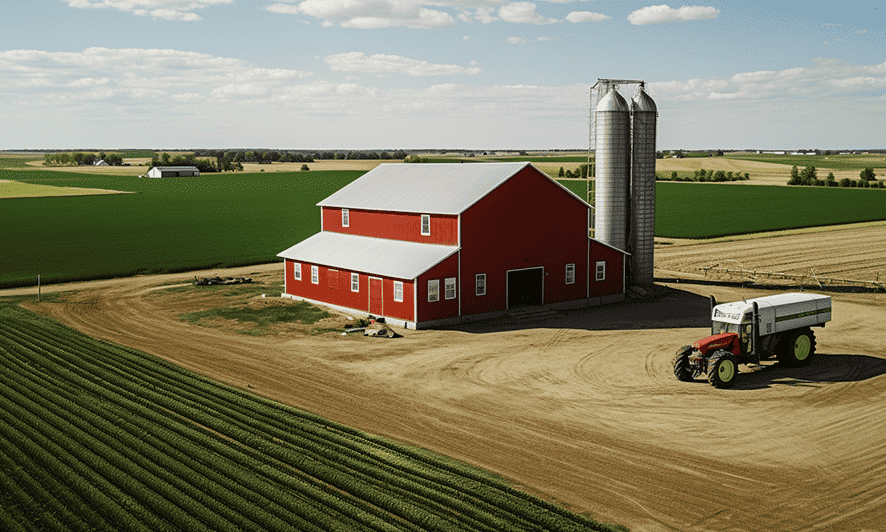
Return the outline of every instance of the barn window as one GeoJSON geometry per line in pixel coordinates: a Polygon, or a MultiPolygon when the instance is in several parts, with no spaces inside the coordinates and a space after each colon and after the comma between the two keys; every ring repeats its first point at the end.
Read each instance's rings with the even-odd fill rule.
{"type": "Polygon", "coordinates": [[[301,263],[295,262],[293,266],[294,274],[294,279],[296,280],[300,280],[302,279],[301,270],[301,263]]]}
{"type": "Polygon", "coordinates": [[[349,210],[347,209],[342,209],[341,213],[342,215],[342,227],[349,227],[349,210]]]}
{"type": "Polygon", "coordinates": [[[359,282],[359,274],[357,273],[352,273],[351,276],[351,291],[354,292],[358,292],[360,291],[359,282]]]}
{"type": "Polygon", "coordinates": [[[445,278],[445,299],[449,300],[456,298],[456,278],[445,278]]]}
{"type": "Polygon", "coordinates": [[[606,277],[606,261],[596,261],[596,281],[604,281],[606,277]]]}
{"type": "Polygon", "coordinates": [[[575,284],[575,263],[571,263],[566,265],[565,270],[565,284],[575,284]]]}
{"type": "Polygon", "coordinates": [[[482,273],[475,276],[475,296],[481,296],[486,295],[486,273],[482,273]]]}
{"type": "Polygon", "coordinates": [[[311,282],[314,284],[319,284],[319,271],[318,266],[312,264],[311,269],[311,282]]]}
{"type": "Polygon", "coordinates": [[[394,281],[394,301],[403,302],[403,283],[400,281],[394,281]]]}
{"type": "Polygon", "coordinates": [[[428,302],[434,302],[439,301],[439,279],[435,279],[431,280],[428,280],[428,302]]]}
{"type": "Polygon", "coordinates": [[[431,232],[430,223],[430,214],[421,214],[421,235],[426,236],[430,236],[431,232]]]}

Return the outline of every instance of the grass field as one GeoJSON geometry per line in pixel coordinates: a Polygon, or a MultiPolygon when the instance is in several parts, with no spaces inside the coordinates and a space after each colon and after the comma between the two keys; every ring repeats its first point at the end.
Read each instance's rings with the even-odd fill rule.
{"type": "Polygon", "coordinates": [[[186,530],[190,531],[259,530],[341,531],[364,530],[616,530],[518,491],[491,474],[421,449],[398,444],[208,379],[141,352],[96,340],[6,302],[0,303],[0,391],[4,414],[0,419],[0,527],[4,530],[186,530]]]}
{"type": "Polygon", "coordinates": [[[785,155],[763,154],[727,154],[723,158],[779,164],[790,166],[796,165],[800,168],[811,166],[818,168],[828,168],[836,170],[861,170],[867,167],[878,168],[886,168],[886,155],[882,154],[820,155],[785,155]]]}
{"type": "Polygon", "coordinates": [[[0,180],[0,199],[9,198],[45,197],[60,196],[90,195],[99,194],[111,194],[122,193],[118,191],[91,188],[71,187],[60,187],[21,182],[17,181],[0,180]]]}
{"type": "Polygon", "coordinates": [[[736,186],[696,183],[661,183],[656,184],[656,236],[676,238],[707,238],[737,234],[851,223],[886,219],[886,190],[849,189],[806,187],[753,186],[736,186]]]}
{"type": "MultiPolygon", "coordinates": [[[[35,285],[38,273],[46,283],[236,266],[277,261],[276,253],[319,231],[319,211],[315,204],[362,174],[358,171],[301,172],[254,174],[208,174],[200,177],[158,180],[47,171],[6,171],[7,175],[42,185],[108,189],[137,192],[122,195],[2,199],[0,245],[0,287],[35,285]]],[[[764,231],[886,219],[886,191],[857,189],[817,189],[742,185],[657,183],[656,236],[679,238],[701,238],[764,231]]],[[[585,181],[563,181],[564,185],[582,198],[585,181]]]]}
{"type": "Polygon", "coordinates": [[[0,224],[4,229],[0,234],[0,287],[34,285],[38,273],[46,283],[179,271],[277,261],[276,254],[319,230],[319,212],[316,203],[359,176],[362,172],[319,172],[207,175],[196,178],[154,180],[120,176],[99,176],[46,171],[17,172],[19,178],[43,185],[89,187],[140,192],[121,195],[8,199],[1,200],[0,224]]]}

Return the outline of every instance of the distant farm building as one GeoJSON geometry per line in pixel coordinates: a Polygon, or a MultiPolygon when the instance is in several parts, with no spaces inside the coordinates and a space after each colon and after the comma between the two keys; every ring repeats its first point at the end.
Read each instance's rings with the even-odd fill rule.
{"type": "Polygon", "coordinates": [[[180,177],[199,176],[200,174],[199,170],[194,166],[157,166],[151,168],[147,173],[148,178],[180,177]]]}
{"type": "Polygon", "coordinates": [[[100,159],[94,162],[94,166],[109,166],[109,162],[108,164],[104,159],[100,159]]]}
{"type": "Polygon", "coordinates": [[[601,304],[624,299],[626,252],[587,237],[591,206],[529,163],[482,163],[472,164],[382,164],[319,203],[322,231],[278,254],[285,263],[285,297],[328,305],[346,311],[385,317],[388,321],[415,329],[500,316],[518,306],[569,308],[601,304]]]}

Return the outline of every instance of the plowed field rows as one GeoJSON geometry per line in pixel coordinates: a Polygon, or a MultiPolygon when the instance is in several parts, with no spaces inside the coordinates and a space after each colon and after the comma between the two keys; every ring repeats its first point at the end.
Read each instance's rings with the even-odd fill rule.
{"type": "MultiPolygon", "coordinates": [[[[677,241],[661,239],[656,246],[655,255],[656,277],[706,277],[716,279],[743,280],[749,279],[748,275],[718,273],[710,270],[707,274],[701,269],[713,267],[810,276],[807,284],[814,276],[866,281],[886,281],[886,223],[852,225],[808,232],[798,231],[772,234],[766,237],[722,239],[707,241],[677,241]]],[[[758,282],[785,282],[782,278],[759,275],[752,278],[758,282]]]]}

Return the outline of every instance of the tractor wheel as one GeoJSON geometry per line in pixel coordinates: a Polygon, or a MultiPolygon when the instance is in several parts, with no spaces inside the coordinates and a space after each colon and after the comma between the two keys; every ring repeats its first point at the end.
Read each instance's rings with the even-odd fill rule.
{"type": "Polygon", "coordinates": [[[798,367],[806,365],[815,352],[816,344],[814,334],[811,329],[805,328],[787,334],[784,339],[784,344],[778,355],[779,362],[789,367],[798,367]]]}
{"type": "Polygon", "coordinates": [[[729,388],[733,386],[738,373],[737,360],[734,355],[724,350],[719,350],[712,355],[708,362],[708,380],[713,387],[720,388],[729,388]]]}
{"type": "Polygon", "coordinates": [[[673,364],[674,374],[678,380],[686,382],[693,380],[693,371],[690,366],[689,357],[692,351],[692,347],[687,345],[681,348],[678,351],[673,360],[673,364]]]}

